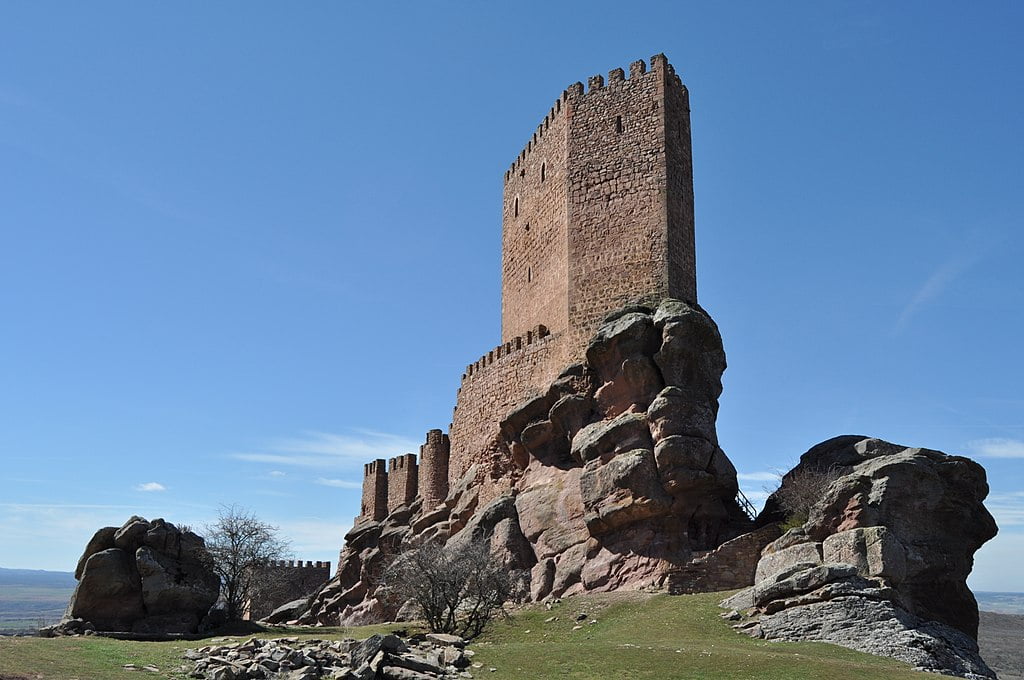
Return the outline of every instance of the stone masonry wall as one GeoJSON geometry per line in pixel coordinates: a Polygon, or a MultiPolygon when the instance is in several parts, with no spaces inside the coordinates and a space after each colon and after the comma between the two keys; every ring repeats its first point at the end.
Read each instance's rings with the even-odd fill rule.
{"type": "Polygon", "coordinates": [[[562,333],[568,328],[567,304],[568,267],[567,206],[567,130],[563,99],[558,99],[510,169],[506,172],[503,195],[502,246],[502,343],[507,342],[542,323],[554,333],[562,333]]]}
{"type": "Polygon", "coordinates": [[[312,594],[331,578],[331,562],[292,560],[275,560],[262,567],[260,576],[255,579],[255,589],[249,601],[245,603],[244,619],[258,620],[267,616],[281,605],[312,594]]]}
{"type": "Polygon", "coordinates": [[[423,501],[423,509],[433,508],[444,501],[448,493],[448,475],[450,451],[450,441],[448,436],[438,429],[428,431],[425,444],[420,447],[419,478],[418,492],[423,501]]]}
{"type": "Polygon", "coordinates": [[[607,312],[639,297],[659,299],[668,296],[696,303],[688,101],[685,89],[663,55],[655,55],[648,73],[642,61],[632,63],[628,80],[621,69],[610,71],[607,84],[601,76],[590,77],[586,95],[581,84],[569,87],[569,286],[569,322],[574,338],[569,342],[582,349],[607,312]]]}
{"type": "Polygon", "coordinates": [[[362,491],[362,501],[360,518],[378,521],[387,516],[388,496],[388,478],[384,459],[378,459],[364,465],[364,477],[362,491]]]}
{"type": "Polygon", "coordinates": [[[529,394],[547,385],[564,368],[560,352],[562,336],[550,334],[542,336],[534,330],[518,343],[512,341],[513,351],[489,352],[483,359],[468,367],[458,394],[450,431],[451,450],[448,478],[450,483],[457,481],[485,450],[497,432],[500,420],[529,394]]]}
{"type": "Polygon", "coordinates": [[[387,511],[390,513],[400,506],[410,504],[417,494],[418,484],[418,468],[415,454],[407,453],[390,459],[387,483],[388,492],[387,511]]]}

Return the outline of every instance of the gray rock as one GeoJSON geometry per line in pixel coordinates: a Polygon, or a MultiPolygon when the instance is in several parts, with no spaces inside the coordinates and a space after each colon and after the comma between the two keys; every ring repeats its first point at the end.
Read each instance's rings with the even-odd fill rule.
{"type": "Polygon", "coordinates": [[[85,550],[77,563],[74,575],[76,580],[80,580],[86,563],[89,557],[101,551],[116,547],[114,543],[114,537],[118,530],[118,527],[105,527],[98,530],[90,540],[85,550]]]}
{"type": "MultiPolygon", "coordinates": [[[[924,619],[946,623],[973,637],[977,634],[977,605],[966,583],[976,549],[996,534],[995,521],[982,503],[988,492],[984,469],[969,459],[926,449],[909,448],[863,436],[842,436],[817,445],[801,456],[799,465],[783,478],[783,483],[806,470],[834,470],[837,478],[831,482],[811,509],[804,530],[813,541],[823,541],[834,534],[860,528],[883,527],[905,550],[904,568],[899,568],[898,549],[883,544],[867,568],[888,570],[906,610],[924,619]]],[[[762,524],[782,516],[776,498],[769,498],[757,523],[762,524]]]]}
{"type": "Polygon", "coordinates": [[[131,554],[114,547],[94,554],[88,558],[68,609],[70,617],[91,621],[100,630],[129,631],[134,621],[143,618],[145,614],[142,598],[141,584],[131,554]]]}
{"type": "Polygon", "coordinates": [[[918,670],[956,675],[974,680],[995,679],[994,675],[981,658],[975,641],[960,631],[941,623],[925,621],[905,611],[892,602],[854,596],[834,598],[827,601],[789,608],[774,614],[762,616],[759,621],[760,632],[769,640],[803,641],[808,640],[829,642],[867,653],[895,658],[913,665],[918,670]]]}
{"type": "Polygon", "coordinates": [[[85,562],[80,567],[79,581],[65,616],[86,618],[102,631],[130,631],[155,634],[195,632],[218,595],[219,581],[213,570],[202,539],[191,532],[183,532],[160,518],[151,522],[133,515],[120,529],[102,528],[90,541],[83,556],[85,562]],[[97,547],[111,543],[117,546],[94,552],[97,547]]]}
{"type": "Polygon", "coordinates": [[[809,542],[794,545],[777,550],[773,550],[773,543],[767,546],[758,563],[754,581],[759,583],[770,579],[781,572],[789,570],[795,565],[810,566],[822,564],[822,544],[809,542]]]}
{"type": "Polygon", "coordinates": [[[856,565],[861,576],[882,578],[890,584],[899,584],[906,576],[906,551],[895,534],[884,527],[864,527],[841,532],[826,537],[822,545],[823,561],[830,563],[846,563],[856,565]]]}

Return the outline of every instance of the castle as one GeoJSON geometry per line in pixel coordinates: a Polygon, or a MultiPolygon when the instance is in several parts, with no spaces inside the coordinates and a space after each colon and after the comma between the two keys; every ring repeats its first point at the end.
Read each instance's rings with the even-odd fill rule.
{"type": "Polygon", "coordinates": [[[632,301],[672,297],[696,304],[692,167],[688,91],[663,54],[652,56],[649,69],[643,60],[630,64],[628,77],[622,68],[589,78],[586,89],[579,81],[568,87],[555,102],[504,175],[502,226],[502,342],[465,368],[448,434],[431,429],[417,459],[412,453],[365,464],[360,520],[379,520],[419,495],[425,510],[434,507],[447,497],[450,485],[473,464],[487,457],[492,434],[509,410],[551,382],[567,366],[585,358],[586,345],[607,313],[632,301]]]}

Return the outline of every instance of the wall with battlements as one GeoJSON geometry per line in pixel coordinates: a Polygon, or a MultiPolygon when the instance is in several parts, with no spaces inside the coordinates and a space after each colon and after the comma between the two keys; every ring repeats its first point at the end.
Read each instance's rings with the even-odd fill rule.
{"type": "Polygon", "coordinates": [[[331,561],[274,560],[269,562],[258,570],[255,582],[254,592],[244,607],[244,618],[251,620],[260,620],[282,605],[310,595],[319,589],[331,576],[331,561]]]}
{"type": "Polygon", "coordinates": [[[607,313],[637,298],[659,299],[669,296],[696,303],[688,98],[686,90],[663,55],[656,55],[648,72],[643,61],[633,62],[628,79],[620,68],[610,72],[607,82],[600,76],[590,77],[585,95],[580,84],[569,88],[569,271],[568,304],[574,356],[581,352],[607,313]]]}
{"type": "Polygon", "coordinates": [[[365,518],[375,520],[380,520],[387,516],[388,498],[388,477],[384,459],[379,459],[364,465],[364,477],[362,489],[362,501],[360,518],[365,518]]]}
{"type": "Polygon", "coordinates": [[[442,503],[447,496],[449,488],[448,481],[448,475],[450,451],[450,441],[449,436],[438,429],[429,430],[426,436],[426,441],[420,448],[419,481],[419,494],[423,501],[422,505],[425,510],[433,508],[442,503]]]}
{"type": "Polygon", "coordinates": [[[564,367],[558,351],[560,336],[549,333],[545,327],[539,326],[523,335],[512,339],[469,366],[462,378],[450,428],[451,452],[449,464],[449,481],[458,480],[473,463],[479,460],[478,454],[484,451],[497,430],[497,425],[512,408],[532,392],[546,387],[564,367]]]}
{"type": "Polygon", "coordinates": [[[555,332],[564,332],[568,326],[567,290],[568,280],[567,124],[563,99],[558,99],[537,128],[527,146],[505,174],[502,222],[502,342],[507,343],[541,324],[555,332]]]}
{"type": "Polygon", "coordinates": [[[418,482],[418,468],[415,454],[409,453],[390,459],[387,481],[388,493],[387,511],[390,513],[400,506],[410,504],[417,494],[418,482]]]}

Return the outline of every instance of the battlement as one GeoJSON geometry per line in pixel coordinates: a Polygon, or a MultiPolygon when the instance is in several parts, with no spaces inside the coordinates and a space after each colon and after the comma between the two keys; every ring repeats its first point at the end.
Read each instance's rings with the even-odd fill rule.
{"type": "Polygon", "coordinates": [[[269,560],[259,567],[259,574],[254,581],[254,591],[251,596],[244,604],[244,618],[251,620],[258,620],[268,615],[281,605],[311,595],[330,579],[331,561],[269,560]]]}
{"type": "Polygon", "coordinates": [[[427,432],[426,441],[420,448],[420,456],[418,490],[424,510],[433,508],[444,501],[447,496],[449,487],[448,482],[450,451],[450,441],[448,436],[438,429],[433,429],[427,432]]]}
{"type": "Polygon", "coordinates": [[[331,561],[306,561],[304,564],[302,560],[271,560],[264,564],[264,568],[291,569],[315,569],[319,570],[326,569],[329,573],[331,561]]]}
{"type": "Polygon", "coordinates": [[[606,82],[604,77],[599,74],[589,77],[585,89],[582,82],[576,82],[568,86],[555,101],[515,160],[511,163],[504,175],[505,182],[509,181],[515,173],[524,171],[523,165],[540,140],[542,140],[554,121],[564,115],[572,100],[606,88],[624,86],[637,79],[652,73],[666,73],[681,84],[682,83],[664,54],[659,53],[650,58],[651,71],[647,71],[647,64],[643,59],[632,62],[629,66],[629,78],[621,67],[609,71],[606,82]]]}
{"type": "Polygon", "coordinates": [[[415,454],[408,453],[390,459],[388,475],[388,491],[387,512],[389,513],[401,506],[410,504],[417,494],[418,486],[418,468],[415,454]]]}
{"type": "Polygon", "coordinates": [[[382,520],[387,515],[388,497],[388,475],[384,459],[377,459],[364,465],[364,477],[362,489],[362,500],[360,517],[377,521],[382,520]]]}
{"type": "Polygon", "coordinates": [[[467,366],[466,371],[462,376],[463,383],[501,359],[552,335],[544,325],[538,325],[523,336],[517,336],[489,351],[474,363],[467,366]]]}

